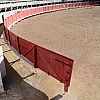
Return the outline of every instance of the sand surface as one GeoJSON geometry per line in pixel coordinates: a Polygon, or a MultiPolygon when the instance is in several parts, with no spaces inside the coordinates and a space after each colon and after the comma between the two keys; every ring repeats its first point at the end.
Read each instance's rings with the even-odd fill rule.
{"type": "MultiPolygon", "coordinates": [[[[14,26],[10,29],[18,35],[34,43],[44,47],[61,54],[68,57],[73,58],[75,61],[73,72],[70,89],[69,90],[69,97],[64,96],[66,97],[59,100],[100,100],[100,7],[91,7],[93,8],[87,7],[89,8],[82,8],[66,10],[49,13],[44,14],[32,17],[29,18],[21,21],[14,25],[14,26]]],[[[50,96],[54,91],[51,91],[44,86],[45,93],[49,94],[50,92],[50,96]]],[[[48,79],[45,78],[45,81],[42,81],[42,84],[46,82],[46,83],[50,85],[48,82],[48,79]]],[[[59,91],[58,90],[58,88],[55,84],[55,91],[59,91]]]]}

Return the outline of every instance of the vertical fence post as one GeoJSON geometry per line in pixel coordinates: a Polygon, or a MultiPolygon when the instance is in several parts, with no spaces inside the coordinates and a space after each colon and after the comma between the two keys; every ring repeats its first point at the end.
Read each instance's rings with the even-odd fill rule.
{"type": "Polygon", "coordinates": [[[34,49],[34,68],[35,68],[39,67],[37,65],[37,46],[35,44],[34,49]]]}
{"type": "Polygon", "coordinates": [[[9,42],[11,46],[11,42],[9,30],[8,31],[9,41],[9,42]]]}
{"type": "Polygon", "coordinates": [[[19,41],[19,37],[17,35],[17,40],[18,50],[19,54],[21,54],[20,47],[19,41]]]}

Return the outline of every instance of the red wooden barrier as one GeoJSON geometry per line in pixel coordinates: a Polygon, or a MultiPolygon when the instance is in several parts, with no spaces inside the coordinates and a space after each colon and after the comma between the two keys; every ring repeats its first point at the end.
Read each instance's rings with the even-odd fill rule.
{"type": "Polygon", "coordinates": [[[18,38],[18,43],[19,49],[19,53],[25,57],[30,61],[33,63],[34,63],[34,47],[35,45],[28,41],[19,37],[18,38]]]}
{"type": "Polygon", "coordinates": [[[32,9],[32,14],[35,14],[35,9],[32,9]]]}
{"type": "Polygon", "coordinates": [[[14,47],[18,52],[19,50],[17,38],[17,36],[10,31],[8,31],[9,39],[10,45],[14,47]]]}
{"type": "Polygon", "coordinates": [[[40,12],[43,12],[43,7],[41,7],[40,10],[40,12]]]}
{"type": "Polygon", "coordinates": [[[4,29],[6,40],[9,41],[8,29],[4,26],[4,29]]]}
{"type": "Polygon", "coordinates": [[[68,87],[70,84],[71,75],[73,66],[73,60],[58,54],[48,50],[41,47],[37,46],[37,67],[41,69],[42,70],[55,78],[61,82],[65,84],[65,89],[66,93],[68,91],[68,87]]]}

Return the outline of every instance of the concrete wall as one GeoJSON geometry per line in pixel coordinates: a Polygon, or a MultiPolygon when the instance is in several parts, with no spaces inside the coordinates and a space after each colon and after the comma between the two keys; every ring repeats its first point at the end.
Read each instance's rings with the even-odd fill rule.
{"type": "Polygon", "coordinates": [[[0,69],[2,78],[4,78],[6,74],[6,72],[4,60],[3,51],[1,45],[0,48],[0,69]]]}

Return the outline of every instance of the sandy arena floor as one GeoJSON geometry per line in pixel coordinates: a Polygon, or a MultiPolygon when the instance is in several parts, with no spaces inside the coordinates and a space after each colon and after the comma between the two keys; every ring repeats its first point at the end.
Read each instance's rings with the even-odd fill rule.
{"type": "MultiPolygon", "coordinates": [[[[89,8],[91,7],[85,8],[73,9],[60,11],[49,13],[44,14],[28,18],[14,25],[11,29],[14,32],[18,35],[34,43],[44,47],[61,54],[68,57],[73,58],[75,61],[72,78],[71,85],[69,89],[68,98],[66,96],[58,100],[100,100],[100,5],[99,7],[95,7],[89,8]]],[[[47,87],[43,87],[44,92],[48,95],[54,94],[56,93],[54,92],[59,90],[59,89],[56,84],[55,86],[55,91],[50,91],[47,87]]],[[[42,81],[42,84],[49,84],[48,79],[44,78],[46,79],[42,81]]],[[[57,100],[59,99],[54,99],[57,100]]]]}

